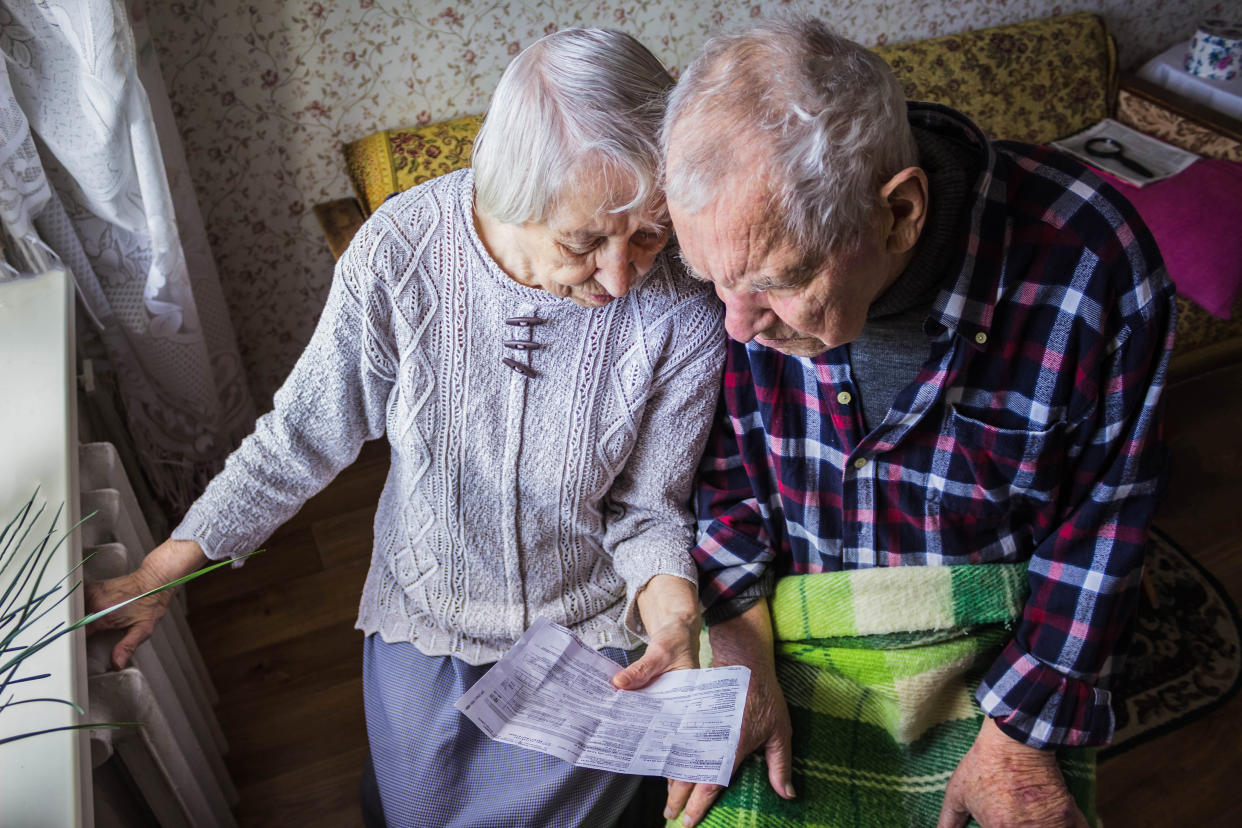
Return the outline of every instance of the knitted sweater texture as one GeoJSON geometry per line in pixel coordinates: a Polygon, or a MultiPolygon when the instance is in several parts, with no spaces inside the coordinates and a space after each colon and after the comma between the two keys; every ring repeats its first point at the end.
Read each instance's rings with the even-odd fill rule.
{"type": "Polygon", "coordinates": [[[600,309],[586,309],[510,280],[488,255],[473,225],[471,171],[463,170],[426,183],[386,202],[363,226],[338,264],[327,303],[311,341],[266,413],[172,535],[198,541],[210,559],[233,558],[256,547],[357,456],[364,441],[387,435],[392,463],[375,516],[372,558],[356,626],[389,641],[409,641],[428,655],[452,655],[472,664],[494,662],[541,614],[574,630],[591,646],[633,648],[643,632],[634,607],[635,593],[660,572],[695,581],[693,517],[688,507],[693,475],[715,407],[724,345],[722,310],[706,286],[693,283],[663,253],[638,289],[600,309]],[[524,372],[504,364],[506,357],[528,369],[524,372]]]}

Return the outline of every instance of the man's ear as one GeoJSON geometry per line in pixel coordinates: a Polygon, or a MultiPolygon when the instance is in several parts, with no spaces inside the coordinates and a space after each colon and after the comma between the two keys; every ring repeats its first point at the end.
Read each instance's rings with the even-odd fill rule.
{"type": "Polygon", "coordinates": [[[926,174],[920,167],[909,167],[900,171],[881,187],[881,202],[889,212],[890,220],[885,241],[886,250],[891,253],[900,254],[912,250],[921,235],[929,209],[929,186],[926,174]]]}

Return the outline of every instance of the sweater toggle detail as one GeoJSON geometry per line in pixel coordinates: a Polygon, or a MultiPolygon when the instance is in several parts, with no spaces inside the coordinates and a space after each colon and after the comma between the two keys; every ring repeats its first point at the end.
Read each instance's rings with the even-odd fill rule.
{"type": "MultiPolygon", "coordinates": [[[[536,326],[544,324],[549,320],[531,315],[508,317],[504,324],[532,330],[536,326]]],[[[528,378],[533,378],[539,376],[538,372],[528,364],[507,356],[502,359],[502,363],[514,371],[528,378]]],[[[504,347],[528,353],[544,346],[529,339],[525,340],[514,339],[502,342],[504,347]]]]}
{"type": "Polygon", "coordinates": [[[527,377],[534,377],[538,376],[538,372],[531,367],[509,357],[505,357],[501,361],[511,369],[527,377]]]}

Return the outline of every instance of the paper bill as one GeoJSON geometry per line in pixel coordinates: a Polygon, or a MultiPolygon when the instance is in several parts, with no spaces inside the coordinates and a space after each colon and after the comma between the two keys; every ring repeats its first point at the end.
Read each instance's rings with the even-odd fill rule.
{"type": "Polygon", "coordinates": [[[621,667],[583,644],[569,630],[540,617],[507,654],[454,705],[493,739],[552,755],[579,766],[631,774],[661,776],[693,782],[728,784],[739,739],[750,671],[740,666],[669,672],[639,691],[619,691],[609,681],[621,667]]]}

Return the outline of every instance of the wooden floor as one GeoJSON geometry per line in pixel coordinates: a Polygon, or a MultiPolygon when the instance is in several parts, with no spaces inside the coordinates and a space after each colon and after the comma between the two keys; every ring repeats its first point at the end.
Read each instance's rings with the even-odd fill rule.
{"type": "Polygon", "coordinates": [[[302,828],[351,828],[362,824],[358,803],[359,782],[366,748],[361,671],[362,634],[353,627],[370,557],[373,515],[388,467],[386,444],[365,446],[361,457],[264,544],[266,550],[237,570],[222,570],[187,586],[191,624],[220,696],[218,714],[231,750],[225,758],[241,796],[236,813],[241,826],[298,826],[302,828]]]}
{"type": "MultiPolygon", "coordinates": [[[[231,748],[226,758],[241,795],[237,816],[242,826],[348,827],[361,825],[357,794],[365,747],[361,681],[361,634],[352,628],[369,557],[372,515],[387,468],[385,447],[371,443],[356,462],[269,541],[267,551],[239,570],[224,570],[189,586],[191,622],[221,697],[219,715],[231,748]]],[[[1168,431],[1174,454],[1174,475],[1158,523],[1223,582],[1237,605],[1242,600],[1242,368],[1208,374],[1171,392],[1168,431]]],[[[1236,794],[1242,774],[1242,699],[1240,695],[1217,711],[1187,727],[1116,757],[1100,767],[1099,811],[1106,828],[1242,826],[1242,798],[1236,794]]]]}
{"type": "MultiPolygon", "coordinates": [[[[1221,582],[1237,607],[1242,607],[1242,365],[1235,364],[1169,387],[1166,427],[1172,466],[1169,487],[1156,523],[1221,582]]],[[[1220,709],[1181,729],[1115,757],[1100,766],[1099,812],[1107,828],[1164,828],[1168,826],[1242,826],[1242,799],[1237,795],[1242,774],[1242,697],[1240,693],[1220,709]]]]}

